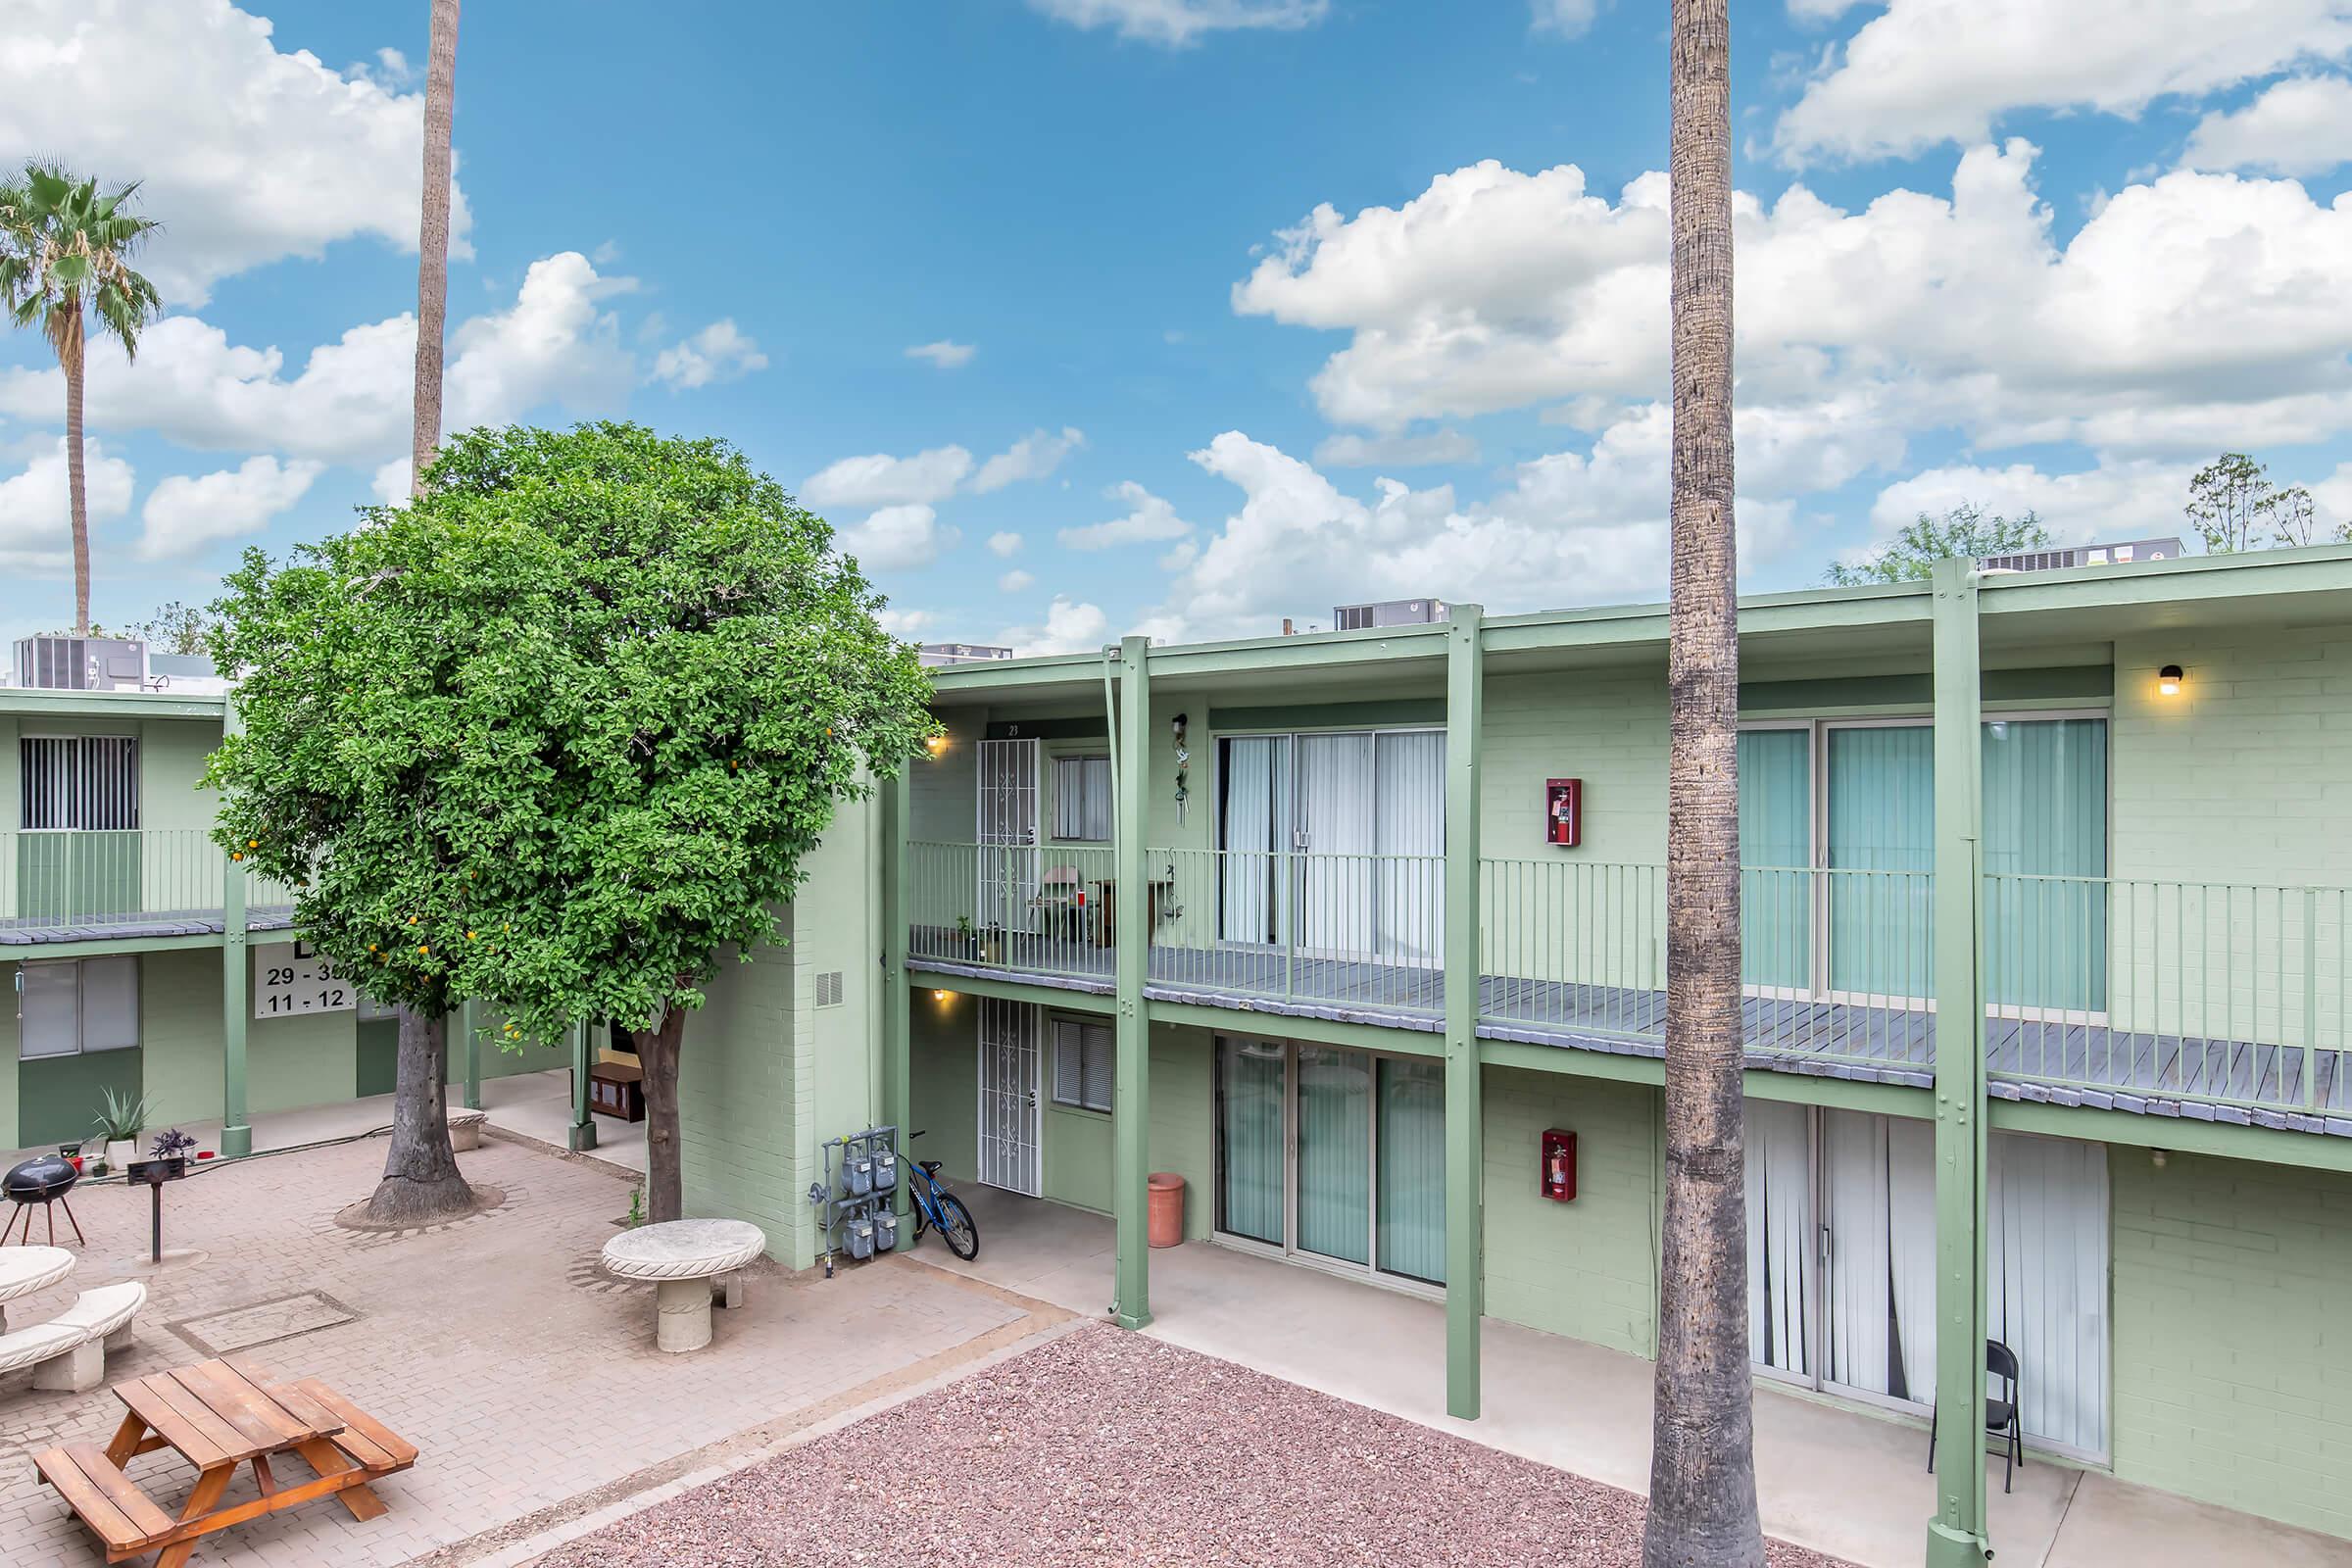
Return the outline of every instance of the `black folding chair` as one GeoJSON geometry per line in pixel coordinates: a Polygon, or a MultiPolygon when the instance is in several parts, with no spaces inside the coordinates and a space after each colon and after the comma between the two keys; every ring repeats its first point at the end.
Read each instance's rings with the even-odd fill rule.
{"type": "MultiPolygon", "coordinates": [[[[2020,1376],[2018,1359],[2013,1350],[2000,1341],[1986,1340],[1985,1368],[1988,1375],[2002,1380],[2003,1388],[1999,1397],[1988,1393],[1985,1404],[1984,1435],[2007,1443],[2003,1493],[2011,1492],[2014,1469],[2023,1466],[2020,1416],[2020,1376]]],[[[1932,1413],[1928,1469],[1932,1475],[1935,1469],[1937,1411],[1932,1413]]]]}

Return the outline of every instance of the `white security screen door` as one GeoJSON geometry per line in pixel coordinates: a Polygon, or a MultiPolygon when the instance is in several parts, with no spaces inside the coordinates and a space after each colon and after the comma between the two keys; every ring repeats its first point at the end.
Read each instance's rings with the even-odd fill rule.
{"type": "Polygon", "coordinates": [[[985,1184],[1032,1197],[1041,1196],[1041,1021],[1038,1007],[983,997],[978,1003],[978,1178],[985,1184]]]}
{"type": "Polygon", "coordinates": [[[1039,743],[1036,739],[993,740],[981,741],[977,829],[980,924],[988,930],[1026,931],[1036,910],[1039,874],[1039,743]]]}

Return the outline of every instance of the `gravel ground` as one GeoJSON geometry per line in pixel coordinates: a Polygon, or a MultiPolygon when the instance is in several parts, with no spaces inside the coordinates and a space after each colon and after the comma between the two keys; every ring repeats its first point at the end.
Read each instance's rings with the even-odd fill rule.
{"type": "MultiPolygon", "coordinates": [[[[1194,1565],[1614,1565],[1639,1563],[1643,1502],[1633,1494],[1133,1333],[1089,1325],[989,1370],[606,1528],[542,1557],[539,1568],[740,1568],[901,1562],[1075,1568],[1106,1564],[1194,1565]]],[[[1770,1551],[1774,1568],[1835,1568],[1834,1559],[1776,1542],[1770,1551]]]]}

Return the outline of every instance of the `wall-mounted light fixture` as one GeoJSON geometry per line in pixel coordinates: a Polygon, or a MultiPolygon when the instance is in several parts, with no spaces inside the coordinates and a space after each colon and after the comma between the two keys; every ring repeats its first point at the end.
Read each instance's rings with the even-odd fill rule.
{"type": "Polygon", "coordinates": [[[2168,664],[2159,669],[2158,684],[2160,694],[2167,697],[2179,695],[2184,677],[2182,667],[2177,664],[2168,664]]]}
{"type": "Polygon", "coordinates": [[[952,993],[944,990],[935,990],[932,995],[935,1003],[946,1004],[952,993]]]}

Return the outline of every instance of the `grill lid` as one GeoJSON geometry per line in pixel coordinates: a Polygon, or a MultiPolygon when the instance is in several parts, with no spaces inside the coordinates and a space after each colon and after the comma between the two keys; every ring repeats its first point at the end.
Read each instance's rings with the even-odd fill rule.
{"type": "Polygon", "coordinates": [[[75,1185],[79,1174],[63,1155],[52,1152],[35,1156],[12,1167],[0,1181],[0,1190],[8,1198],[20,1203],[45,1201],[62,1195],[75,1185]]]}

